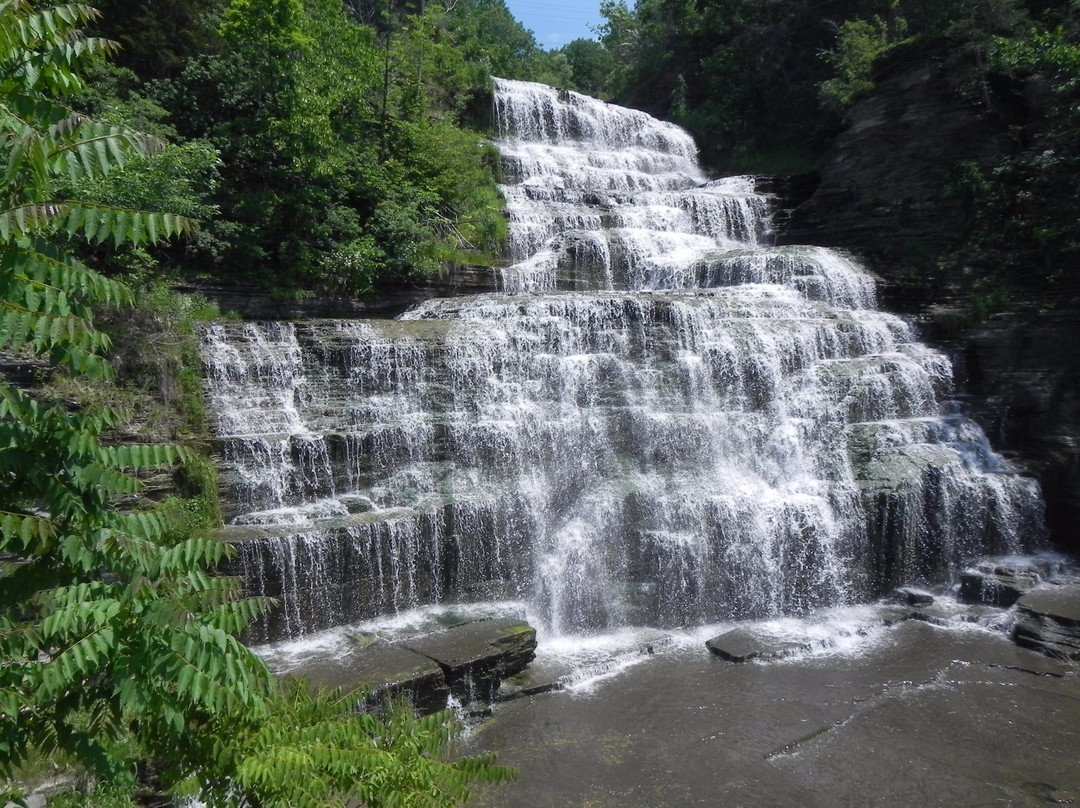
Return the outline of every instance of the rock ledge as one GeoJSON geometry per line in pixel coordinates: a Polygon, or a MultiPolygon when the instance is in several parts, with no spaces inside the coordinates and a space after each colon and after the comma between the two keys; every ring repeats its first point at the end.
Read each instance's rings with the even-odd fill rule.
{"type": "Polygon", "coordinates": [[[1033,590],[1021,597],[1017,603],[1017,619],[1013,632],[1014,641],[1020,645],[1060,659],[1080,661],[1080,583],[1062,585],[1046,585],[1033,590]]]}

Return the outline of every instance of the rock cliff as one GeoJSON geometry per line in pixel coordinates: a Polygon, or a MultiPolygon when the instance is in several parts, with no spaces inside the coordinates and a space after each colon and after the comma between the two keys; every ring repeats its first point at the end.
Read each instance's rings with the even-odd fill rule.
{"type": "Polygon", "coordinates": [[[942,193],[950,171],[963,162],[989,168],[1003,159],[1039,112],[1038,88],[1035,84],[965,87],[952,72],[958,67],[945,42],[936,42],[897,50],[877,65],[878,88],[855,104],[820,173],[815,191],[806,193],[807,177],[791,184],[790,209],[780,222],[782,243],[811,243],[848,249],[864,257],[882,280],[882,307],[906,314],[922,325],[923,338],[953,357],[959,392],[998,449],[1040,480],[1046,499],[1048,524],[1054,543],[1065,549],[1080,550],[1080,537],[1074,529],[1080,510],[1080,298],[1078,285],[1049,287],[1040,280],[1037,266],[1023,285],[1013,285],[994,315],[973,318],[970,295],[956,271],[945,272],[936,258],[962,245],[971,223],[964,201],[942,193]]]}

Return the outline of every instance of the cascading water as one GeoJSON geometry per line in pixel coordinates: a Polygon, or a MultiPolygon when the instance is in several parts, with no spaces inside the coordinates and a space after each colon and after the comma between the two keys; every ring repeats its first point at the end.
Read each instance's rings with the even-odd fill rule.
{"type": "Polygon", "coordinates": [[[558,634],[631,625],[687,625],[735,617],[773,615],[876,596],[891,585],[948,579],[962,561],[985,552],[1021,552],[1041,539],[1041,503],[1035,483],[1010,472],[972,421],[942,411],[952,378],[946,358],[916,342],[907,323],[875,309],[873,278],[848,257],[816,247],[768,247],[767,201],[746,177],[706,182],[687,133],[640,113],[536,84],[496,80],[495,103],[505,169],[511,264],[502,271],[503,293],[427,301],[394,320],[216,324],[206,334],[207,385],[218,431],[230,526],[251,591],[279,597],[284,607],[259,630],[270,639],[436,602],[525,599],[533,621],[558,634]]]}

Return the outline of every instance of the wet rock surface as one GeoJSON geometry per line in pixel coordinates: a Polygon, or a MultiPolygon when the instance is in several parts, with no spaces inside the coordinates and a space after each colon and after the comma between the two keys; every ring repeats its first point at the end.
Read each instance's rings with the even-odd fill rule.
{"type": "MultiPolygon", "coordinates": [[[[425,714],[445,709],[451,693],[465,704],[485,703],[494,700],[502,680],[521,672],[533,658],[536,647],[536,630],[518,618],[493,618],[462,623],[442,630],[403,640],[388,640],[364,634],[349,635],[338,644],[332,653],[316,652],[295,665],[269,662],[275,673],[306,677],[314,688],[367,689],[367,703],[374,705],[402,695],[409,700],[418,713],[425,714]]],[[[477,706],[471,712],[481,712],[477,706]]]]}
{"type": "Polygon", "coordinates": [[[1017,603],[1017,619],[1012,638],[1020,645],[1042,652],[1050,656],[1071,660],[1080,660],[1080,584],[1074,583],[1057,586],[1046,585],[1033,590],[1022,596],[1017,603]]]}
{"type": "Polygon", "coordinates": [[[856,645],[813,643],[812,651],[747,665],[719,665],[697,645],[664,648],[621,673],[585,689],[539,695],[502,704],[473,730],[469,751],[498,750],[501,762],[519,767],[520,779],[510,786],[479,790],[472,803],[479,806],[649,808],[660,806],[718,805],[823,808],[913,805],[958,808],[993,805],[1033,808],[1080,796],[1080,774],[1074,755],[1080,744],[1080,681],[1076,666],[1014,645],[1006,633],[965,619],[982,617],[987,608],[952,606],[955,618],[943,625],[909,619],[887,626],[878,609],[852,630],[856,645]]]}
{"type": "Polygon", "coordinates": [[[449,690],[443,669],[434,661],[399,645],[376,642],[366,645],[357,645],[343,654],[311,661],[289,672],[294,675],[307,677],[313,687],[353,689],[360,687],[368,689],[368,702],[373,703],[400,696],[408,698],[418,712],[425,714],[445,709],[449,690]]]}
{"type": "Polygon", "coordinates": [[[409,650],[435,661],[444,671],[449,688],[457,697],[470,701],[492,701],[502,680],[522,671],[534,657],[537,644],[535,629],[517,618],[498,618],[467,623],[450,628],[445,631],[408,641],[405,645],[409,650]]]}
{"type": "Polygon", "coordinates": [[[1073,577],[1077,574],[1065,561],[1055,558],[1014,557],[1010,558],[991,558],[978,561],[960,574],[960,598],[963,602],[1008,608],[1014,604],[1024,595],[1045,582],[1055,583],[1073,577]]]}
{"type": "Polygon", "coordinates": [[[730,662],[741,663],[755,659],[768,660],[790,655],[798,651],[809,650],[810,644],[775,639],[763,636],[745,628],[737,628],[706,641],[706,647],[715,655],[730,662]]]}
{"type": "Polygon", "coordinates": [[[671,649],[673,642],[672,634],[661,629],[641,629],[636,631],[633,642],[613,655],[603,652],[566,659],[544,654],[529,664],[523,671],[504,680],[499,688],[498,701],[504,701],[574,688],[583,681],[614,671],[627,664],[634,664],[671,649]]]}
{"type": "Polygon", "coordinates": [[[931,593],[924,590],[913,587],[900,587],[893,591],[893,599],[900,603],[911,606],[926,606],[934,603],[934,597],[931,593]]]}

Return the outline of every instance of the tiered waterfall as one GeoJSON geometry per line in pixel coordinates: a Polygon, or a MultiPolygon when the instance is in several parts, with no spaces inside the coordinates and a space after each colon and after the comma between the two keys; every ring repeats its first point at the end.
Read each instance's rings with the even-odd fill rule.
{"type": "Polygon", "coordinates": [[[693,142],[684,131],[640,113],[537,84],[497,80],[495,97],[510,233],[502,293],[430,300],[394,320],[222,323],[205,334],[207,384],[218,436],[230,524],[250,591],[281,598],[282,608],[259,629],[264,638],[282,637],[427,604],[493,600],[524,600],[531,620],[556,634],[630,625],[684,626],[729,618],[789,613],[876,596],[897,583],[946,581],[963,561],[980,553],[1024,551],[1041,539],[1041,507],[1036,484],[1011,472],[972,422],[950,411],[951,371],[946,357],[917,342],[907,322],[875,309],[874,280],[855,260],[819,247],[769,247],[768,202],[745,177],[709,182],[698,168],[693,142]]]}

